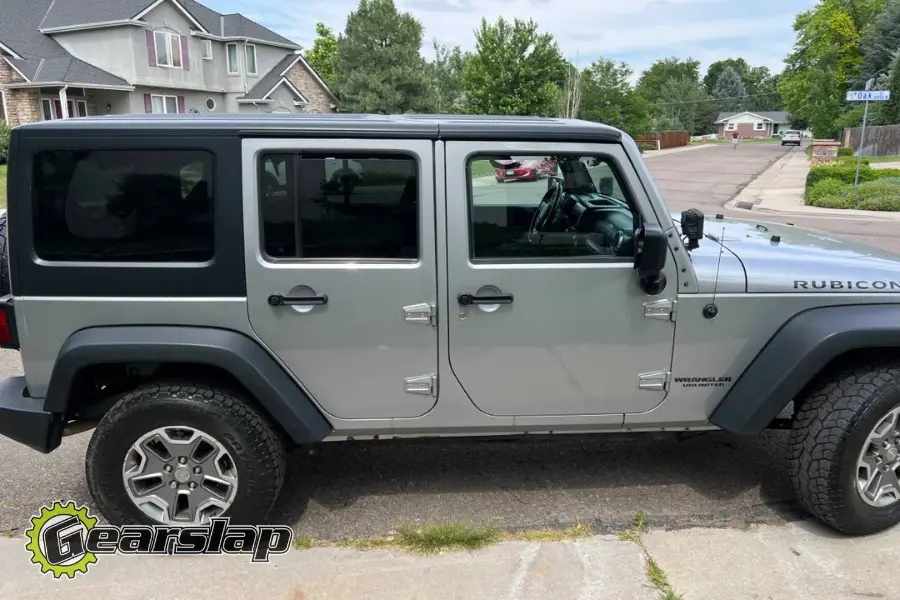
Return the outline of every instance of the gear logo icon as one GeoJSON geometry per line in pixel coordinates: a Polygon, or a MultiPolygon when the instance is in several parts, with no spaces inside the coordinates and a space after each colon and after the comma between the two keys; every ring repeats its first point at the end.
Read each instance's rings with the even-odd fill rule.
{"type": "Polygon", "coordinates": [[[42,573],[49,573],[58,580],[64,575],[72,579],[79,573],[86,574],[89,565],[98,561],[96,556],[86,549],[87,534],[97,524],[98,520],[90,516],[86,507],[77,507],[74,502],[63,504],[57,500],[50,508],[43,506],[39,514],[31,518],[31,526],[25,533],[28,540],[25,547],[32,553],[31,562],[40,566],[42,573]]]}

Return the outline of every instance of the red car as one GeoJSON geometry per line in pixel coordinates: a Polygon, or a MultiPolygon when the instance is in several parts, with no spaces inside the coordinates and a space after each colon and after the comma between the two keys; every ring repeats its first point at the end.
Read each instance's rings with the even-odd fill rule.
{"type": "Polygon", "coordinates": [[[494,175],[497,182],[501,183],[509,181],[535,181],[541,178],[550,176],[556,173],[557,167],[557,160],[545,159],[540,160],[532,159],[518,161],[514,160],[510,161],[495,161],[495,170],[494,175]]]}

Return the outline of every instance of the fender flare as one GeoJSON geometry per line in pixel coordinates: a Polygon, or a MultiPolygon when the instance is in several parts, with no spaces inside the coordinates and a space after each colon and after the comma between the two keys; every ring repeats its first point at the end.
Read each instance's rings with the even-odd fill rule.
{"type": "Polygon", "coordinates": [[[743,435],[760,434],[778,415],[829,362],[849,351],[880,348],[900,348],[900,305],[842,305],[809,309],[793,316],[774,334],[737,380],[712,413],[708,421],[726,431],[743,435]]]}
{"type": "Polygon", "coordinates": [[[82,329],[72,334],[65,342],[60,350],[52,372],[44,404],[44,411],[66,415],[73,381],[78,372],[89,366],[107,363],[151,362],[200,364],[221,368],[234,376],[293,441],[299,444],[319,442],[332,433],[333,428],[306,393],[276,360],[257,342],[244,334],[224,329],[182,326],[106,326],[82,329]]]}

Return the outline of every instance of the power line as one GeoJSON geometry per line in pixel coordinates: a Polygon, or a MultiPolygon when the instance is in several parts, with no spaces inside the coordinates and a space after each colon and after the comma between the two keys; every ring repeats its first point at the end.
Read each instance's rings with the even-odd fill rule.
{"type": "Polygon", "coordinates": [[[762,93],[750,95],[738,96],[730,97],[712,98],[700,100],[691,100],[671,102],[657,102],[653,104],[660,105],[686,104],[708,102],[717,102],[731,100],[737,100],[765,96],[777,95],[781,92],[769,92],[767,93],[762,93]]]}

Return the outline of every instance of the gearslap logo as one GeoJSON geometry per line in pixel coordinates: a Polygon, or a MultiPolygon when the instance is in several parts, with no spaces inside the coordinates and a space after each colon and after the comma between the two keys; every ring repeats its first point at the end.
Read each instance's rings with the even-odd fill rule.
{"type": "Polygon", "coordinates": [[[73,501],[66,504],[56,502],[50,507],[42,507],[40,513],[31,519],[31,527],[25,532],[28,539],[26,547],[32,554],[31,562],[40,566],[42,573],[51,575],[57,579],[65,576],[72,580],[78,573],[86,574],[90,565],[97,562],[99,555],[120,553],[127,554],[248,554],[252,562],[268,562],[270,554],[284,554],[291,546],[294,531],[288,526],[230,526],[228,518],[212,518],[209,525],[180,527],[127,525],[123,526],[99,525],[98,520],[90,515],[86,507],[77,507],[73,501]]]}

